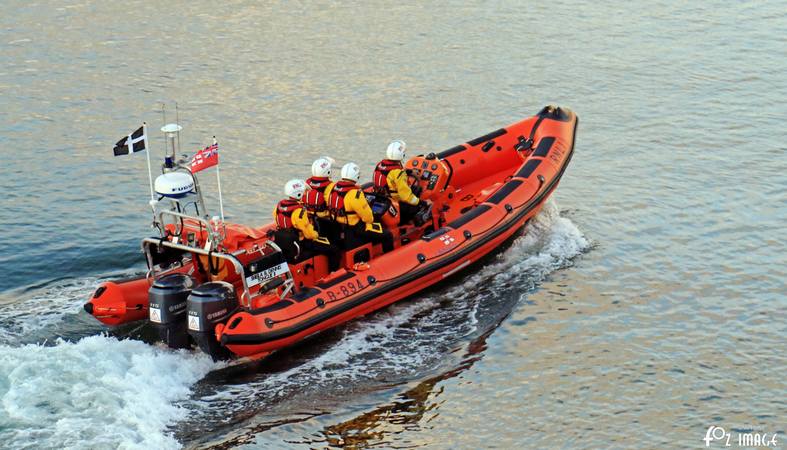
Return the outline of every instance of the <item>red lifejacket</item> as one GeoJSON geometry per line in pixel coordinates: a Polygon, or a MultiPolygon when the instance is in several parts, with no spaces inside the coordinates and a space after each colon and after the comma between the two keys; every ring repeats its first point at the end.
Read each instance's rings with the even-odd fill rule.
{"type": "Polygon", "coordinates": [[[330,195],[330,199],[329,208],[334,215],[340,215],[345,216],[348,214],[344,207],[344,199],[347,193],[354,189],[359,189],[355,182],[346,180],[342,180],[335,183],[330,195]]]}
{"type": "Polygon", "coordinates": [[[384,159],[374,168],[373,179],[375,190],[380,193],[388,194],[390,192],[387,181],[387,177],[390,172],[395,169],[404,169],[400,161],[384,159]]]}
{"type": "Polygon", "coordinates": [[[304,207],[310,211],[315,212],[320,212],[325,211],[327,207],[324,194],[326,188],[330,185],[331,181],[328,177],[312,177],[306,180],[306,184],[311,188],[305,192],[302,200],[304,207]]]}
{"type": "Polygon", "coordinates": [[[298,201],[291,199],[283,199],[278,204],[276,208],[276,223],[279,229],[286,229],[294,227],[291,217],[292,213],[297,209],[301,207],[300,203],[298,201]]]}

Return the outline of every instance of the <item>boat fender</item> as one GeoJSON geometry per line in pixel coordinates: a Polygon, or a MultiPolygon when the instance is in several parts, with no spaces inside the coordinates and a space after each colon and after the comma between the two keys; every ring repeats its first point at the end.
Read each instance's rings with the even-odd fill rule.
{"type": "Polygon", "coordinates": [[[367,277],[367,280],[369,285],[373,285],[376,284],[377,281],[375,277],[370,275],[370,276],[367,277]]]}
{"type": "Polygon", "coordinates": [[[320,298],[319,297],[316,301],[316,305],[321,308],[323,308],[325,307],[325,303],[324,299],[320,298]]]}
{"type": "Polygon", "coordinates": [[[264,322],[265,322],[265,324],[268,328],[272,328],[274,324],[273,320],[269,318],[266,318],[264,322]]]}
{"type": "Polygon", "coordinates": [[[509,213],[513,212],[513,208],[514,209],[510,204],[505,204],[504,206],[507,212],[509,213]]]}
{"type": "Polygon", "coordinates": [[[468,230],[464,230],[463,232],[463,236],[464,236],[466,240],[468,240],[472,237],[472,233],[468,230]]]}
{"type": "Polygon", "coordinates": [[[426,256],[420,253],[417,256],[419,263],[424,264],[422,263],[426,262],[426,256]]]}

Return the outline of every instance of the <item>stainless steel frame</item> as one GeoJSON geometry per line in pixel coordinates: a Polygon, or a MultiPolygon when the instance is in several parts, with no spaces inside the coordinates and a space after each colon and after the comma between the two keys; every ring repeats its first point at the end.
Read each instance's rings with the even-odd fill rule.
{"type": "MultiPolygon", "coordinates": [[[[209,257],[213,257],[225,260],[231,263],[235,267],[236,274],[240,275],[243,287],[243,292],[241,296],[241,303],[247,307],[251,306],[249,289],[246,280],[245,271],[242,264],[233,255],[217,252],[207,251],[201,248],[188,246],[180,244],[173,243],[169,241],[150,238],[144,238],[142,241],[142,249],[151,272],[155,270],[152,257],[148,249],[150,245],[163,246],[187,252],[209,257]]],[[[153,273],[154,278],[157,274],[153,273]]]]}
{"type": "MultiPolygon", "coordinates": [[[[146,276],[148,279],[156,277],[152,255],[149,250],[151,245],[168,247],[193,254],[202,255],[209,257],[213,257],[225,260],[231,263],[235,269],[236,274],[240,275],[243,288],[240,301],[246,308],[251,308],[251,297],[245,274],[245,269],[235,256],[246,252],[243,251],[232,254],[210,251],[197,247],[174,243],[163,239],[147,238],[142,239],[142,250],[145,255],[149,270],[146,276]]],[[[291,273],[289,272],[285,282],[285,286],[280,297],[281,299],[288,294],[294,286],[294,281],[291,273]]],[[[280,247],[271,241],[265,241],[264,245],[268,246],[275,251],[281,252],[280,247]]]]}

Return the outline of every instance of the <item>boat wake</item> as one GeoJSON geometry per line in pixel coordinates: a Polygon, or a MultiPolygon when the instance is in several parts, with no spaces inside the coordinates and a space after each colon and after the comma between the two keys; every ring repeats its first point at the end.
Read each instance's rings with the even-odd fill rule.
{"type": "Polygon", "coordinates": [[[68,282],[22,301],[33,309],[22,315],[12,315],[13,305],[0,305],[0,440],[12,447],[54,448],[66,446],[175,448],[206,435],[219,435],[228,427],[236,434],[272,416],[279,407],[289,410],[318,410],[320,402],[342,401],[351,392],[368,392],[388,388],[429,374],[452,369],[460,363],[469,341],[495,328],[538,283],[555,270],[572,265],[572,259],[589,248],[589,242],[569,219],[562,217],[551,199],[508,249],[488,259],[486,264],[456,276],[447,286],[428,290],[423,294],[326,333],[251,368],[230,368],[212,362],[208,356],[196,352],[174,351],[133,340],[94,335],[104,328],[93,327],[77,312],[99,279],[68,282]],[[63,332],[47,333],[51,328],[62,329],[75,319],[83,329],[70,340],[59,339],[63,332]],[[41,342],[48,337],[49,344],[24,343],[41,342]]]}
{"type": "Polygon", "coordinates": [[[0,441],[10,448],[177,448],[181,446],[166,429],[166,425],[185,417],[189,412],[175,403],[189,396],[191,385],[217,366],[204,354],[171,351],[130,340],[123,340],[102,336],[90,336],[75,342],[58,341],[54,346],[31,344],[15,347],[0,344],[0,396],[2,403],[0,414],[0,441]]]}
{"type": "Polygon", "coordinates": [[[105,275],[100,277],[89,277],[54,281],[30,293],[22,293],[17,297],[5,302],[0,303],[0,344],[14,344],[37,343],[61,337],[67,340],[73,340],[101,332],[107,328],[82,312],[82,306],[96,286],[102,282],[133,275],[137,273],[128,271],[105,275]]]}
{"type": "Polygon", "coordinates": [[[558,207],[550,200],[521,236],[517,237],[508,249],[497,255],[474,273],[467,273],[446,287],[438,288],[341,327],[335,335],[319,336],[305,344],[307,351],[288,352],[286,360],[259,368],[251,376],[246,373],[217,380],[203,379],[188,404],[193,413],[177,427],[179,437],[188,441],[189,436],[215,434],[222,428],[231,429],[236,435],[239,428],[253,429],[272,417],[280,406],[286,411],[309,410],[318,415],[321,404],[329,405],[344,398],[386,388],[438,372],[448,371],[461,364],[468,344],[497,326],[513,309],[518,302],[551,272],[572,265],[572,259],[589,248],[589,242],[570,220],[560,216],[558,207]]]}

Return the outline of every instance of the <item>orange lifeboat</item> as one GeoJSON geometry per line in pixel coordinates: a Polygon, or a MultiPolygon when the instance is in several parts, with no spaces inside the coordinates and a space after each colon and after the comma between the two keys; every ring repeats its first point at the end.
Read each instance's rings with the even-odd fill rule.
{"type": "MultiPolygon", "coordinates": [[[[124,283],[110,283],[100,286],[85,308],[103,322],[112,325],[148,318],[162,329],[162,339],[180,346],[197,345],[215,357],[237,356],[259,358],[325,330],[374,311],[416,293],[464,269],[499,247],[536,215],[550,194],[555,190],[573,154],[577,117],[571,110],[548,105],[536,115],[444,151],[416,156],[405,163],[412,181],[431,206],[431,215],[423,220],[388,228],[395,248],[384,253],[381,244],[369,244],[342,251],[343,268],[329,273],[325,254],[286,260],[273,240],[273,224],[256,229],[227,224],[220,246],[209,246],[210,226],[186,220],[160,238],[143,240],[150,270],[148,277],[124,283]],[[179,326],[165,324],[167,315],[179,326]]],[[[368,197],[375,202],[371,188],[368,197]]]]}

